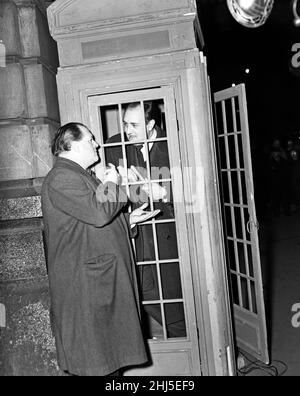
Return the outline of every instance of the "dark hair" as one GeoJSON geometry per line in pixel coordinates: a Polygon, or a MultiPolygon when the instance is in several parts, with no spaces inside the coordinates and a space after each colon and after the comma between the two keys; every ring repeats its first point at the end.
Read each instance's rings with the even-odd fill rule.
{"type": "Polygon", "coordinates": [[[68,123],[57,130],[54,137],[52,144],[52,154],[57,157],[61,152],[71,151],[71,142],[75,141],[79,141],[83,138],[81,127],[85,127],[85,125],[78,123],[68,123]]]}
{"type": "MultiPolygon", "coordinates": [[[[146,125],[149,121],[153,120],[157,123],[160,121],[161,113],[157,104],[156,101],[147,101],[143,102],[144,106],[145,119],[146,125]]],[[[141,106],[141,102],[132,102],[134,103],[130,103],[127,107],[126,110],[131,109],[133,109],[141,106]]]]}

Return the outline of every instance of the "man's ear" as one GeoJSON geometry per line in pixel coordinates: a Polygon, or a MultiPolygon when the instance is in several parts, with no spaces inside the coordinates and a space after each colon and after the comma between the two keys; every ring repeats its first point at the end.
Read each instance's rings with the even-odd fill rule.
{"type": "Polygon", "coordinates": [[[147,132],[150,133],[154,128],[155,124],[155,120],[153,119],[149,121],[147,125],[147,132]]]}

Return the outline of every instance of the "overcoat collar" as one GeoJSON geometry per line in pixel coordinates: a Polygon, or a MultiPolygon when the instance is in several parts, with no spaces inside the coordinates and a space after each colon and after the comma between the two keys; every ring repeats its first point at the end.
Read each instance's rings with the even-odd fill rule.
{"type": "Polygon", "coordinates": [[[97,184],[98,185],[102,183],[97,179],[91,175],[89,171],[84,169],[84,168],[77,163],[69,159],[61,157],[57,157],[56,162],[55,160],[54,168],[62,168],[66,169],[67,168],[80,173],[92,181],[93,181],[93,184],[97,184]]]}

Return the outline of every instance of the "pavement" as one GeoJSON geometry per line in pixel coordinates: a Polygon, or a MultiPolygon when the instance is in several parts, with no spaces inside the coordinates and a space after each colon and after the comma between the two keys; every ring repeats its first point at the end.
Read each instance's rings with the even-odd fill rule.
{"type": "MultiPolygon", "coordinates": [[[[259,232],[262,270],[266,305],[266,316],[268,327],[268,334],[270,349],[270,356],[271,364],[269,367],[262,365],[262,369],[250,371],[248,376],[266,376],[278,373],[284,376],[300,376],[300,213],[295,213],[289,216],[282,215],[277,217],[270,217],[263,222],[259,232]]],[[[249,367],[256,367],[254,364],[249,367]]]]}

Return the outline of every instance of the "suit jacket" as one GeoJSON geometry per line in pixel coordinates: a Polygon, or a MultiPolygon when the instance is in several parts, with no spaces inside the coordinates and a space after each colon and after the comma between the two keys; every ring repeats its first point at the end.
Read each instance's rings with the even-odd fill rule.
{"type": "MultiPolygon", "coordinates": [[[[176,229],[174,223],[167,223],[165,224],[156,226],[157,233],[159,256],[159,260],[178,259],[178,253],[176,229]]],[[[139,226],[138,235],[136,239],[136,247],[137,261],[151,261],[155,260],[155,253],[152,226],[139,226]]],[[[161,266],[161,274],[163,281],[164,298],[182,298],[181,284],[179,270],[174,270],[174,266],[165,264],[161,266]]],[[[151,170],[152,180],[156,179],[162,168],[170,169],[167,141],[160,141],[155,143],[150,151],[149,158],[151,170]]],[[[152,277],[146,275],[147,266],[143,273],[140,271],[143,298],[147,300],[157,300],[158,296],[158,290],[156,269],[152,268],[153,270],[152,277]]],[[[127,165],[129,169],[131,165],[137,166],[145,178],[147,178],[146,164],[139,148],[133,145],[129,145],[126,150],[127,154],[127,165]]],[[[116,165],[124,165],[121,145],[106,149],[106,162],[116,165]]],[[[160,209],[162,214],[155,219],[174,219],[174,212],[171,192],[168,203],[156,202],[155,208],[160,209]]],[[[169,322],[181,320],[183,315],[182,310],[178,311],[173,303],[169,307],[169,322]]],[[[109,144],[121,142],[121,135],[115,135],[105,143],[109,144]]],[[[157,138],[162,138],[166,136],[164,131],[157,127],[157,138]]],[[[145,201],[144,197],[141,197],[141,201],[145,201]]],[[[138,204],[133,206],[138,206],[142,203],[138,204]]],[[[170,179],[170,171],[168,176],[170,179]]]]}
{"type": "Polygon", "coordinates": [[[112,183],[104,185],[77,164],[67,159],[58,158],[54,167],[45,179],[42,190],[42,207],[44,219],[50,292],[52,307],[52,321],[57,348],[59,365],[64,370],[76,375],[104,376],[122,367],[141,364],[147,361],[140,321],[139,304],[134,259],[131,251],[128,224],[121,210],[126,204],[121,190],[112,183]]]}

